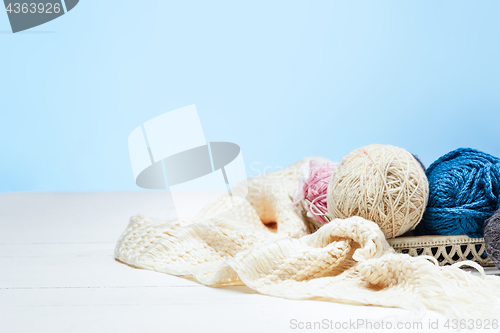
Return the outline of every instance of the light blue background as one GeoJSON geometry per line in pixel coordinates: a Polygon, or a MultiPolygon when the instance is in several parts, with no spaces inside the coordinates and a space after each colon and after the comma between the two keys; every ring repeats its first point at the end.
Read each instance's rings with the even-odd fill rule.
{"type": "Polygon", "coordinates": [[[394,144],[403,147],[418,155],[427,166],[440,156],[458,147],[473,147],[500,157],[500,1],[247,1],[101,1],[82,0],[74,10],[54,21],[20,34],[11,35],[6,13],[0,13],[0,114],[0,191],[70,191],[139,190],[134,183],[128,154],[127,139],[130,132],[140,124],[162,113],[196,103],[207,140],[234,142],[241,145],[249,176],[281,168],[306,156],[319,155],[338,161],[353,148],[372,143],[394,144]]]}

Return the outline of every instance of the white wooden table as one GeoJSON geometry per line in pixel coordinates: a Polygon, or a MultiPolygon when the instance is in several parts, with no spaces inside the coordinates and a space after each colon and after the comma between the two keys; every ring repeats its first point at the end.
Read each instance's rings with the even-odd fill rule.
{"type": "MultiPolygon", "coordinates": [[[[349,305],[318,301],[298,301],[276,298],[258,294],[247,287],[211,288],[183,278],[132,268],[114,260],[113,254],[115,243],[128,224],[129,217],[138,213],[165,219],[172,211],[166,192],[121,192],[117,193],[7,193],[0,196],[0,332],[250,332],[281,332],[312,331],[298,328],[308,322],[329,321],[329,325],[364,320],[365,324],[391,320],[406,323],[416,321],[413,314],[403,310],[349,305]]],[[[442,326],[446,319],[437,313],[427,312],[422,319],[422,328],[405,329],[404,332],[437,331],[428,329],[429,320],[439,320],[442,326]]],[[[367,331],[362,324],[353,329],[324,329],[320,331],[367,331]]]]}

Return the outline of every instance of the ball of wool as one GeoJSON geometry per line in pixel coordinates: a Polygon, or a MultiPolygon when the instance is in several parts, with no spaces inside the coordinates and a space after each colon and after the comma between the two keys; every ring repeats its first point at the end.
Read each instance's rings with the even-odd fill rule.
{"type": "Polygon", "coordinates": [[[324,224],[324,220],[320,216],[327,213],[327,189],[331,177],[337,164],[333,163],[322,163],[312,159],[309,163],[309,173],[303,184],[302,189],[304,198],[308,199],[319,211],[319,212],[309,206],[309,210],[314,219],[324,224]]]}
{"type": "Polygon", "coordinates": [[[497,210],[495,214],[485,221],[484,226],[484,234],[485,246],[486,252],[488,256],[494,263],[497,268],[500,268],[500,210],[497,210]]]}
{"type": "Polygon", "coordinates": [[[500,181],[500,159],[480,151],[468,148],[460,148],[441,157],[430,166],[426,173],[428,178],[430,191],[429,202],[422,221],[416,229],[418,235],[457,235],[464,234],[473,238],[483,237],[483,225],[485,220],[493,215],[499,207],[500,181]]]}
{"type": "Polygon", "coordinates": [[[331,218],[339,218],[344,219],[353,216],[359,216],[377,223],[386,237],[391,238],[397,237],[414,228],[421,219],[427,203],[429,190],[424,170],[414,156],[404,149],[389,145],[374,144],[356,149],[344,157],[335,171],[329,183],[327,196],[328,214],[331,218]]]}

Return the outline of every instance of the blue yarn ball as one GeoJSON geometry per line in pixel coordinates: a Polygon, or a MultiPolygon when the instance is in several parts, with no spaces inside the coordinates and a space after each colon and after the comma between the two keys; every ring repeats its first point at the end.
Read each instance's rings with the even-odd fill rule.
{"type": "Polygon", "coordinates": [[[500,206],[500,159],[477,150],[468,148],[461,148],[444,155],[432,164],[426,171],[429,183],[429,201],[422,220],[416,228],[416,233],[420,235],[456,235],[465,234],[472,238],[478,238],[483,237],[483,225],[486,219],[492,216],[500,206]]]}

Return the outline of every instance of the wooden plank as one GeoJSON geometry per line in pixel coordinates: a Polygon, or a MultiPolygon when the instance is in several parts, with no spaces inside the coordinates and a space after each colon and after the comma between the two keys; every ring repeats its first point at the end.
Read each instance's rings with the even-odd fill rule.
{"type": "Polygon", "coordinates": [[[114,243],[79,243],[77,244],[57,244],[5,245],[0,246],[1,253],[0,260],[0,288],[68,288],[72,287],[81,288],[139,286],[200,286],[195,282],[187,279],[140,269],[136,269],[116,261],[113,255],[114,243]]]}
{"type": "Polygon", "coordinates": [[[7,332],[32,332],[35,326],[38,332],[134,332],[150,331],[173,332],[292,332],[298,329],[291,329],[291,321],[310,322],[322,322],[326,320],[344,322],[362,320],[377,321],[413,321],[421,319],[424,326],[431,319],[439,318],[444,322],[444,317],[431,312],[420,318],[400,309],[348,305],[329,302],[301,300],[290,300],[260,295],[245,287],[211,288],[170,288],[166,287],[152,288],[134,288],[11,290],[0,290],[0,326],[7,332]]]}

